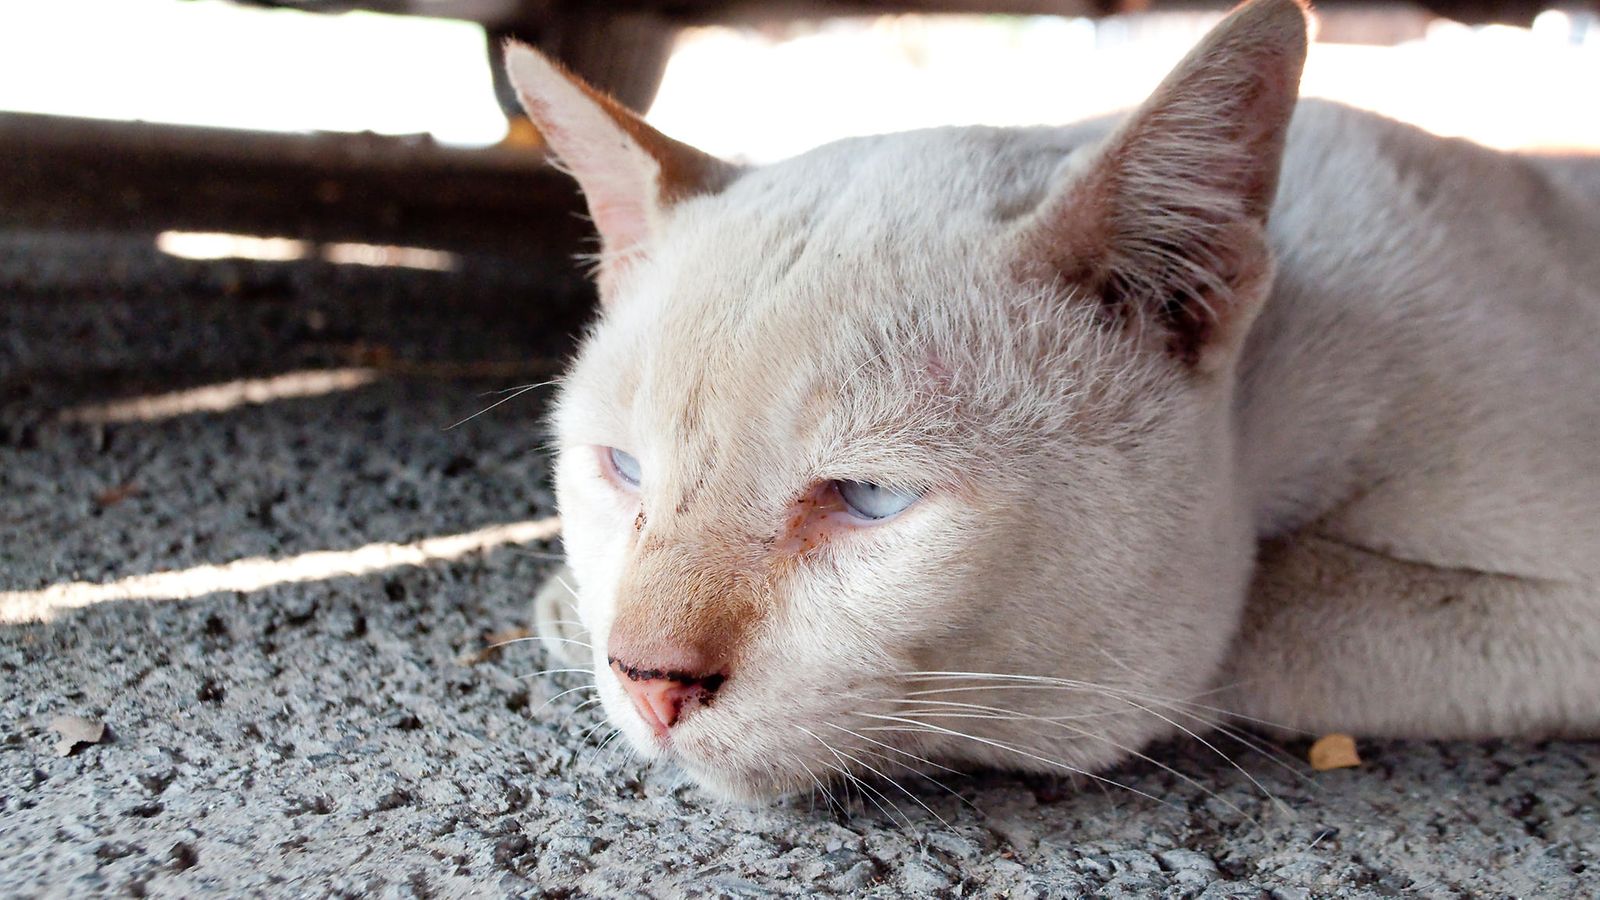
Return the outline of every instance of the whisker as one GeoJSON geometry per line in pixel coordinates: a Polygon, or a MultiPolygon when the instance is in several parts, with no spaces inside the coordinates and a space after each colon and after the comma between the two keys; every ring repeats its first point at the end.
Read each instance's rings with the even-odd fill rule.
{"type": "MultiPolygon", "coordinates": [[[[1218,707],[1195,702],[1191,699],[1165,697],[1142,691],[1063,678],[1002,673],[931,671],[899,673],[899,677],[921,681],[963,678],[973,680],[1018,681],[1039,685],[1038,689],[1073,689],[1098,692],[1111,692],[1133,696],[1153,702],[1191,707],[1246,722],[1305,736],[1314,736],[1311,732],[1218,707]]],[[[992,689],[983,685],[970,685],[942,690],[949,691],[992,689]]],[[[1193,696],[1202,697],[1217,693],[1227,688],[1215,688],[1193,696]]],[[[1012,689],[1028,689],[1026,685],[1013,685],[1012,689]]]]}
{"type": "MultiPolygon", "coordinates": [[[[1013,721],[1037,721],[1056,726],[1077,735],[1102,742],[1128,755],[1155,766],[1215,799],[1246,818],[1259,827],[1260,823],[1246,811],[1221,796],[1192,777],[1138,750],[1107,737],[1053,718],[1037,716],[1003,708],[973,704],[958,704],[985,712],[1003,714],[1002,718],[1013,721]]],[[[930,713],[926,714],[944,716],[953,714],[930,713]]],[[[1274,795],[1261,788],[1270,798],[1274,795]]]]}
{"type": "Polygon", "coordinates": [[[547,381],[542,383],[524,384],[502,389],[495,389],[482,392],[478,396],[483,397],[510,394],[516,392],[555,384],[557,381],[547,381]]]}
{"type": "Polygon", "coordinates": [[[1140,708],[1183,732],[1216,754],[1242,775],[1274,804],[1282,812],[1292,815],[1292,810],[1257,779],[1232,758],[1196,732],[1164,715],[1124,697],[1117,697],[1120,701],[1140,708]]]}
{"type": "Polygon", "coordinates": [[[560,698],[576,692],[592,690],[597,691],[599,690],[598,686],[590,684],[581,685],[561,691],[549,698],[543,703],[529,714],[531,716],[536,715],[546,707],[560,698]]]}
{"type": "MultiPolygon", "coordinates": [[[[841,765],[835,765],[819,760],[824,766],[838,773],[857,787],[859,795],[877,807],[892,824],[899,827],[900,823],[884,804],[894,805],[889,799],[855,775],[842,766],[843,761],[841,757],[841,765]],[[878,798],[883,798],[881,803],[878,798]]],[[[911,830],[910,819],[906,817],[905,830],[911,830]]]]}
{"type": "Polygon", "coordinates": [[[585,709],[603,702],[603,698],[597,694],[597,696],[587,699],[573,707],[557,726],[558,733],[563,732],[567,729],[575,716],[585,709]]]}
{"type": "MultiPolygon", "coordinates": [[[[964,705],[954,701],[913,699],[931,693],[947,693],[966,692],[967,688],[950,688],[933,691],[918,691],[910,692],[903,698],[899,698],[895,702],[910,704],[924,704],[933,706],[964,705]]],[[[1055,721],[1071,721],[1097,719],[1125,715],[1128,711],[1116,710],[1108,710],[1099,712],[1050,717],[1042,717],[1055,721]]],[[[1006,689],[1002,684],[992,686],[982,686],[976,689],[989,690],[1006,689]]]]}
{"type": "MultiPolygon", "coordinates": [[[[823,765],[834,770],[856,785],[862,796],[872,802],[892,822],[898,825],[893,814],[889,812],[889,807],[896,806],[889,798],[849,771],[843,755],[816,734],[796,724],[795,728],[815,740],[839,761],[840,766],[834,766],[824,761],[819,761],[823,765]],[[882,798],[881,804],[876,798],[882,798]],[[871,794],[865,793],[871,790],[871,794]]],[[[905,830],[912,831],[912,822],[902,811],[905,821],[905,830]]]]}
{"type": "MultiPolygon", "coordinates": [[[[931,815],[935,819],[947,830],[953,831],[949,823],[936,813],[924,802],[913,794],[896,780],[847,751],[835,749],[832,751],[847,758],[871,772],[883,781],[894,787],[931,815]]],[[[909,830],[910,821],[908,816],[907,821],[909,830]]]]}
{"type": "Polygon", "coordinates": [[[605,750],[606,747],[622,735],[623,731],[620,727],[615,729],[603,740],[596,747],[597,752],[605,750]]]}
{"type": "Polygon", "coordinates": [[[830,808],[836,809],[842,814],[848,816],[847,812],[838,803],[826,786],[823,780],[818,777],[803,758],[795,757],[796,760],[806,772],[823,796],[830,808]]]}
{"type": "Polygon", "coordinates": [[[958,777],[963,777],[965,773],[942,765],[925,758],[885,743],[864,736],[850,729],[830,722],[824,724],[830,727],[866,741],[870,742],[890,751],[907,757],[921,764],[942,770],[958,777]]]}
{"type": "MultiPolygon", "coordinates": [[[[897,766],[916,776],[921,778],[938,787],[972,810],[980,817],[986,815],[983,811],[965,797],[938,779],[905,762],[889,756],[881,751],[862,747],[857,748],[858,752],[868,754],[889,764],[897,766]]],[[[861,740],[884,746],[889,749],[895,748],[866,736],[850,731],[853,736],[861,740]]]]}
{"type": "Polygon", "coordinates": [[[502,398],[475,413],[448,426],[444,430],[451,430],[496,408],[501,405],[517,398],[528,392],[538,388],[557,384],[556,380],[521,386],[517,388],[507,389],[508,396],[502,398]]]}
{"type": "Polygon", "coordinates": [[[1254,752],[1271,764],[1294,777],[1313,790],[1320,791],[1323,785],[1294,765],[1299,759],[1282,748],[1262,740],[1255,740],[1245,731],[1205,715],[1167,706],[1170,712],[1196,721],[1254,752]]]}
{"type": "MultiPolygon", "coordinates": [[[[578,594],[571,584],[561,577],[558,571],[550,576],[564,588],[573,599],[578,599],[578,594]]],[[[581,619],[581,611],[569,600],[563,600],[562,602],[573,614],[581,619]]]]}
{"type": "Polygon", "coordinates": [[[555,619],[553,620],[548,620],[547,624],[552,624],[569,625],[587,630],[587,626],[580,621],[568,619],[555,619]]]}
{"type": "MultiPolygon", "coordinates": [[[[1143,696],[1146,702],[1166,709],[1172,713],[1198,722],[1261,756],[1271,764],[1318,790],[1323,786],[1292,764],[1298,759],[1280,748],[1253,739],[1241,730],[1219,720],[1214,716],[1229,716],[1250,721],[1259,721],[1247,716],[1220,710],[1212,715],[1185,709],[1179,704],[1187,701],[1165,701],[1143,696]]],[[[907,697],[995,690],[1056,690],[1059,686],[1044,684],[998,684],[973,685],[908,692],[907,697]]],[[[1127,714],[1130,710],[1057,717],[1045,717],[1055,721],[1082,720],[1127,714]]],[[[1129,692],[1110,691],[1108,696],[1129,692]]],[[[1262,724],[1280,727],[1273,723],[1263,722],[1262,724]]],[[[941,701],[921,701],[933,703],[941,701]]]]}
{"type": "MultiPolygon", "coordinates": [[[[1166,708],[1175,714],[1182,715],[1210,724],[1208,720],[1189,712],[1181,711],[1181,706],[1213,710],[1224,715],[1231,715],[1226,711],[1189,701],[1158,697],[1143,692],[1045,676],[1029,676],[998,673],[968,673],[932,671],[926,672],[904,673],[914,680],[955,678],[971,678],[1004,682],[1017,681],[1024,684],[1013,685],[1013,689],[1021,689],[1031,685],[1088,692],[1121,702],[1155,717],[1192,738],[1221,758],[1241,774],[1282,811],[1289,811],[1287,806],[1258,780],[1227,754],[1196,732],[1138,701],[1143,700],[1147,703],[1166,708]]],[[[946,692],[955,692],[960,688],[950,688],[946,692]]]]}
{"type": "Polygon", "coordinates": [[[895,716],[861,713],[864,717],[896,722],[929,732],[965,739],[1028,758],[1046,765],[1109,784],[1173,809],[1178,807],[1146,792],[1104,776],[997,741],[964,733],[933,724],[895,716]]]}
{"type": "Polygon", "coordinates": [[[552,636],[535,635],[535,636],[514,638],[496,642],[485,646],[484,650],[493,650],[523,642],[540,642],[551,641],[575,644],[592,649],[592,644],[577,639],[552,636]]]}
{"type": "MultiPolygon", "coordinates": [[[[584,741],[604,727],[610,725],[610,720],[603,718],[579,735],[579,740],[584,741]]],[[[615,733],[620,733],[621,728],[615,728],[615,733]]]]}
{"type": "Polygon", "coordinates": [[[580,673],[594,676],[595,673],[593,669],[585,668],[553,668],[517,676],[518,679],[546,676],[568,673],[580,673]]]}

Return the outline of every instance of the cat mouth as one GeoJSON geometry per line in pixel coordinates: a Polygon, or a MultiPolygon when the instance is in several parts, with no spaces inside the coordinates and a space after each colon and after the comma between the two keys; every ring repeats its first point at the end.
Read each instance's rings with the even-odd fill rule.
{"type": "Polygon", "coordinates": [[[607,714],[641,755],[684,772],[705,791],[721,800],[750,805],[766,804],[815,790],[826,790],[825,785],[841,777],[840,764],[812,739],[817,728],[753,721],[739,713],[737,699],[718,695],[690,711],[668,729],[646,719],[617,684],[607,714]]]}

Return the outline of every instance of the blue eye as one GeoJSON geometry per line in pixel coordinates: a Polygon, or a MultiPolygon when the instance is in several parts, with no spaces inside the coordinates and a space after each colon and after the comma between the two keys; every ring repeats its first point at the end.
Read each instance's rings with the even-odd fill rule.
{"type": "Polygon", "coordinates": [[[868,482],[850,481],[837,481],[836,485],[840,496],[852,513],[864,518],[874,520],[884,519],[903,511],[918,499],[918,494],[892,489],[868,482]]]}
{"type": "Polygon", "coordinates": [[[619,479],[631,486],[637,487],[640,483],[642,475],[641,467],[637,459],[627,453],[616,448],[608,448],[608,458],[613,471],[619,479]]]}

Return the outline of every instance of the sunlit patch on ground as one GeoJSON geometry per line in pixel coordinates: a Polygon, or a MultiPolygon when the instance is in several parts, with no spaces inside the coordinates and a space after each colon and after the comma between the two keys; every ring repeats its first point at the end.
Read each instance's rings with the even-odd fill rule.
{"type": "Polygon", "coordinates": [[[404,567],[423,566],[436,561],[448,561],[504,546],[525,544],[548,540],[560,532],[559,518],[549,518],[491,526],[461,534],[433,537],[409,543],[375,543],[351,550],[310,552],[282,559],[250,558],[180,570],[132,576],[107,583],[76,582],[53,585],[43,590],[0,592],[0,624],[49,620],[62,611],[111,601],[130,600],[162,601],[191,599],[219,592],[250,592],[277,585],[363,575],[404,567]]]}
{"type": "Polygon", "coordinates": [[[185,390],[130,398],[68,409],[60,414],[60,419],[67,422],[98,423],[153,421],[204,412],[220,412],[244,406],[264,404],[283,400],[313,397],[357,389],[375,382],[382,374],[373,368],[344,368],[340,369],[295,371],[269,377],[243,379],[185,390]]]}

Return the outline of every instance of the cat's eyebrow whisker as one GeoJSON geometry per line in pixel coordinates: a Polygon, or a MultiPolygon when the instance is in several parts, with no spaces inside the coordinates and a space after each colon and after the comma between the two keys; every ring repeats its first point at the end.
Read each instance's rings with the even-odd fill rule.
{"type": "Polygon", "coordinates": [[[444,430],[451,430],[488,412],[503,404],[515,399],[530,391],[555,384],[555,381],[548,381],[510,389],[512,392],[479,411],[448,426],[444,430]]]}
{"type": "Polygon", "coordinates": [[[1173,809],[1178,809],[1175,805],[1146,792],[1115,780],[1063,762],[1045,757],[1000,741],[969,734],[933,724],[897,716],[890,716],[868,713],[859,713],[863,717],[898,723],[913,730],[921,729],[925,733],[934,733],[964,739],[1022,756],[1029,759],[1082,776],[1106,783],[1173,809]]]}
{"type": "Polygon", "coordinates": [[[846,390],[854,379],[865,369],[872,364],[883,359],[890,349],[886,347],[861,363],[842,381],[836,394],[836,398],[842,399],[846,390]]]}

